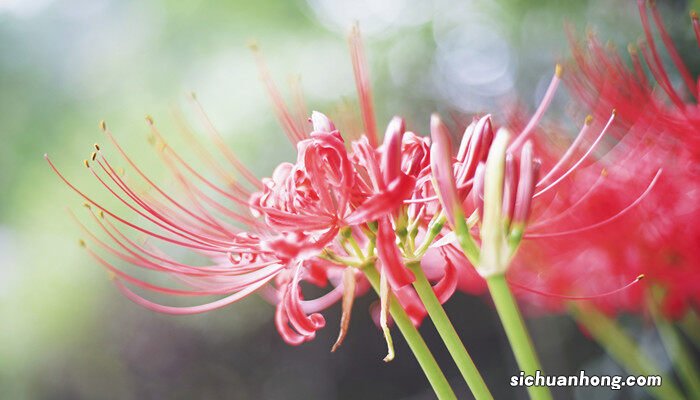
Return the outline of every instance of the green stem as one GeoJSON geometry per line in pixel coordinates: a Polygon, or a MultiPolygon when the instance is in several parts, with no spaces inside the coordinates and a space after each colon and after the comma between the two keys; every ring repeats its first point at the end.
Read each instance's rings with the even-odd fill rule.
{"type": "Polygon", "coordinates": [[[637,375],[652,376],[662,376],[662,386],[648,387],[644,388],[657,399],[677,400],[686,398],[671,380],[655,365],[654,361],[647,356],[640,350],[631,337],[621,329],[615,321],[592,307],[572,308],[572,313],[577,321],[584,327],[607,352],[617,362],[629,373],[637,375]]]}
{"type": "MultiPolygon", "coordinates": [[[[433,389],[439,400],[448,399],[456,399],[455,395],[443,373],[422,337],[398,301],[395,296],[391,295],[389,303],[390,314],[407,342],[433,389]]],[[[373,265],[369,265],[362,269],[375,291],[379,294],[380,286],[380,277],[378,272],[373,265]]]]}
{"type": "Polygon", "coordinates": [[[700,320],[697,315],[692,309],[686,315],[680,322],[680,326],[683,331],[696,347],[700,349],[700,320]]]}
{"type": "Polygon", "coordinates": [[[664,347],[676,370],[680,379],[691,398],[696,399],[700,399],[700,373],[690,355],[691,353],[685,344],[683,339],[679,334],[674,327],[660,312],[657,304],[653,298],[649,299],[649,309],[664,347]]]}
{"type": "MultiPolygon", "coordinates": [[[[503,274],[499,274],[487,278],[488,287],[494,302],[517,362],[522,371],[528,375],[535,376],[538,370],[542,374],[542,368],[535,352],[533,344],[514,298],[503,274]]],[[[551,393],[547,387],[531,386],[527,388],[531,399],[552,399],[551,393]]]]}
{"type": "Polygon", "coordinates": [[[446,217],[444,213],[440,213],[436,218],[435,216],[430,223],[425,237],[421,245],[414,253],[416,257],[422,257],[428,249],[442,229],[446,221],[446,217]]]}
{"type": "Polygon", "coordinates": [[[469,387],[476,400],[487,399],[494,399],[478,370],[459,337],[425,275],[419,263],[411,263],[407,265],[414,273],[417,279],[414,283],[414,287],[448,350],[469,387]]]}

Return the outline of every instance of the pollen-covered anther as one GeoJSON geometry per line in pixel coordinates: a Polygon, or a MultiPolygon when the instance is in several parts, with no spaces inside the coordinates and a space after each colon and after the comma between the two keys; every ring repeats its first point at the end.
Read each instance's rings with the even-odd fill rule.
{"type": "Polygon", "coordinates": [[[86,168],[90,168],[90,165],[88,160],[86,158],[85,160],[84,158],[83,163],[86,168]]]}
{"type": "Polygon", "coordinates": [[[94,143],[93,147],[96,149],[94,150],[99,152],[101,149],[98,143],[94,143]]]}
{"type": "Polygon", "coordinates": [[[645,279],[645,274],[640,274],[636,279],[636,281],[640,281],[644,279],[645,279]]]}
{"type": "Polygon", "coordinates": [[[560,64],[556,64],[555,69],[555,75],[560,78],[562,77],[563,71],[563,66],[560,64]]]}
{"type": "Polygon", "coordinates": [[[584,121],[584,124],[590,126],[592,123],[594,118],[591,114],[587,115],[584,121]]]}
{"type": "Polygon", "coordinates": [[[100,130],[105,131],[107,130],[107,128],[106,124],[104,120],[102,120],[99,122],[99,126],[100,130]]]}
{"type": "Polygon", "coordinates": [[[79,246],[83,248],[85,248],[87,246],[85,241],[83,239],[79,239],[78,242],[79,246]]]}
{"type": "Polygon", "coordinates": [[[91,157],[90,157],[92,161],[95,161],[97,154],[97,152],[92,152],[91,155],[91,157]]]}

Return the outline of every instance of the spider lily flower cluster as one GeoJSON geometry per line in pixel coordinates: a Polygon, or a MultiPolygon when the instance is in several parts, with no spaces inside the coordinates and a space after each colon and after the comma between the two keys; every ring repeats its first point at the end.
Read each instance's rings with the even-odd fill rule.
{"type": "Polygon", "coordinates": [[[456,158],[452,156],[450,138],[444,125],[435,116],[431,132],[433,142],[432,151],[433,175],[444,212],[453,230],[433,245],[437,247],[458,244],[479,273],[485,278],[505,273],[523,239],[557,238],[596,230],[619,220],[643,201],[657,183],[662,171],[658,169],[647,175],[647,186],[627,194],[628,203],[613,210],[596,221],[570,227],[576,209],[590,199],[590,193],[600,187],[589,177],[609,174],[600,159],[586,164],[613,124],[616,114],[614,110],[598,132],[592,131],[593,117],[587,117],[583,127],[563,155],[555,159],[548,159],[546,173],[540,173],[543,161],[536,157],[533,142],[523,139],[529,132],[524,129],[516,138],[505,128],[500,128],[494,136],[489,116],[482,117],[467,127],[456,158]],[[480,150],[462,151],[470,148],[470,143],[480,143],[484,137],[489,144],[484,155],[472,157],[480,150]],[[473,170],[471,177],[460,178],[463,170],[473,170]],[[562,197],[580,199],[574,204],[569,201],[561,201],[562,197]],[[464,161],[464,154],[469,154],[468,161],[464,161]]]}
{"type": "MultiPolygon", "coordinates": [[[[589,178],[596,181],[596,190],[588,196],[598,199],[588,204],[607,204],[611,207],[624,207],[626,189],[635,186],[639,176],[651,174],[662,165],[668,179],[660,180],[658,189],[651,192],[635,213],[647,222],[641,225],[629,220],[618,223],[615,230],[587,236],[584,244],[571,241],[550,241],[539,248],[541,268],[535,267],[531,260],[523,260],[523,268],[517,268],[513,277],[520,282],[537,282],[531,284],[546,290],[569,292],[581,285],[581,277],[594,265],[599,274],[586,274],[586,286],[604,288],[619,285],[620,279],[644,272],[651,284],[617,295],[595,300],[600,308],[610,313],[629,311],[644,312],[647,308],[647,289],[663,288],[662,312],[675,320],[698,306],[700,289],[698,275],[700,235],[697,224],[688,222],[700,218],[698,205],[699,137],[698,80],[690,72],[664,25],[660,11],[654,1],[638,0],[638,6],[644,38],[628,46],[629,62],[614,47],[602,45],[595,34],[589,34],[584,46],[571,35],[573,58],[565,82],[575,95],[589,107],[596,118],[604,118],[611,106],[617,110],[617,124],[608,131],[616,149],[604,145],[602,153],[616,167],[607,169],[605,176],[589,178]],[[623,243],[613,239],[621,236],[627,238],[623,243]],[[573,255],[587,253],[587,258],[573,255]]],[[[589,222],[598,218],[602,210],[596,207],[579,207],[578,219],[589,222]]],[[[690,24],[697,35],[700,31],[697,13],[691,12],[690,24]]],[[[560,307],[562,303],[553,298],[551,306],[560,307]]],[[[542,298],[531,298],[534,302],[542,304],[542,298]]]]}
{"type": "MultiPolygon", "coordinates": [[[[126,218],[73,185],[46,156],[50,166],[66,184],[84,199],[103,238],[82,225],[91,244],[87,248],[91,256],[113,274],[117,287],[128,299],[154,311],[172,314],[199,313],[221,308],[258,291],[276,305],[275,324],[284,341],[294,345],[313,339],[316,331],[326,324],[319,312],[343,298],[343,321],[337,347],[346,333],[353,296],[366,291],[369,286],[358,270],[378,264],[382,279],[381,322],[388,333],[388,292],[394,295],[416,325],[425,317],[425,310],[410,285],[416,278],[405,265],[406,259],[418,260],[429,251],[426,236],[427,224],[440,207],[435,203],[409,201],[435,195],[430,181],[429,140],[406,130],[404,120],[396,117],[388,124],[383,144],[378,144],[359,35],[350,40],[366,134],[348,144],[330,118],[314,111],[306,123],[292,116],[279,96],[260,59],[263,76],[289,139],[297,146],[297,162],[280,164],[269,178],[257,179],[226,146],[193,95],[194,107],[229,165],[224,167],[188,132],[191,145],[222,182],[207,177],[170,146],[149,116],[147,122],[160,156],[184,195],[179,197],[155,182],[121,146],[105,123],[99,123],[109,140],[150,190],[142,194],[124,178],[98,144],[85,165],[104,188],[140,220],[126,218]],[[226,296],[197,306],[169,306],[149,299],[132,288],[176,296],[226,296]],[[101,253],[141,269],[166,273],[189,288],[174,288],[151,283],[115,264],[101,253]],[[161,250],[157,242],[177,246],[211,260],[208,265],[193,265],[179,261],[161,250]],[[303,281],[329,289],[326,295],[313,300],[305,299],[300,286],[303,281]],[[131,238],[127,229],[149,236],[149,241],[143,244],[131,238]]],[[[453,263],[429,272],[437,296],[445,302],[457,287],[458,275],[453,263]]]]}
{"type": "MultiPolygon", "coordinates": [[[[436,113],[430,119],[430,138],[408,131],[404,120],[396,116],[388,123],[382,143],[377,135],[371,94],[359,34],[355,30],[350,41],[364,134],[344,133],[323,113],[290,112],[270,78],[260,56],[256,53],[262,76],[286,134],[297,149],[296,161],[280,163],[268,178],[258,179],[225,144],[193,95],[192,100],[204,126],[228,164],[223,167],[186,126],[184,132],[191,146],[217,180],[192,165],[170,145],[149,116],[146,121],[159,156],[180,189],[181,197],[155,182],[125,151],[105,123],[99,125],[140,182],[150,189],[144,193],[136,189],[137,183],[125,177],[99,145],[84,163],[88,170],[113,198],[132,214],[126,218],[105,203],[89,195],[70,182],[47,156],[48,164],[67,185],[84,199],[99,234],[84,226],[87,252],[111,273],[118,289],[130,300],[153,311],[171,314],[193,314],[219,309],[257,292],[276,306],[274,322],[284,341],[295,346],[313,339],[326,323],[321,311],[342,300],[342,316],[339,336],[332,349],[336,351],[348,331],[354,298],[373,287],[380,297],[378,320],[388,344],[387,361],[394,357],[389,312],[409,343],[439,397],[450,398],[451,390],[415,328],[429,314],[476,398],[487,399],[491,396],[441,306],[458,288],[480,294],[488,284],[520,365],[529,374],[540,368],[504,278],[525,239],[555,238],[592,231],[617,221],[643,201],[658,181],[662,170],[648,171],[648,185],[632,194],[630,200],[599,220],[577,225],[576,209],[592,198],[603,160],[590,160],[617,118],[614,111],[601,124],[590,117],[563,156],[554,158],[551,144],[534,134],[561,81],[562,69],[558,66],[541,104],[528,123],[513,136],[507,127],[496,127],[490,115],[475,118],[465,129],[455,156],[448,127],[436,113]],[[191,306],[170,306],[151,299],[144,292],[185,297],[220,296],[215,300],[191,306]],[[178,247],[208,260],[206,265],[193,265],[169,254],[162,245],[178,247]],[[148,280],[128,266],[168,275],[178,283],[168,286],[148,280]],[[323,296],[309,300],[302,289],[306,283],[327,289],[323,296]],[[128,230],[145,235],[148,241],[139,242],[128,230]]],[[[534,388],[534,397],[549,398],[545,388],[534,388]]]]}

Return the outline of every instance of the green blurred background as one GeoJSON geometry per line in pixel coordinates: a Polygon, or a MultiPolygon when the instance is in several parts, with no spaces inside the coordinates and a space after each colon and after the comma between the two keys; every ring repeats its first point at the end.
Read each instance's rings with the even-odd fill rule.
{"type": "MultiPolygon", "coordinates": [[[[46,151],[74,182],[94,193],[98,188],[82,165],[94,142],[106,142],[96,124],[104,118],[139,164],[155,177],[166,175],[146,140],[148,129],[142,117],[151,113],[165,134],[175,129],[172,109],[189,109],[184,95],[193,89],[230,145],[258,176],[266,176],[278,162],[294,159],[294,150],[277,126],[247,44],[252,38],[260,44],[271,70],[285,93],[287,78],[299,73],[310,107],[338,117],[341,103],[354,100],[354,83],[344,35],[353,21],[358,19],[366,36],[380,125],[394,113],[404,115],[415,129],[424,130],[431,111],[457,110],[468,113],[494,109],[505,98],[516,95],[531,109],[540,97],[557,61],[568,55],[562,22],[568,18],[581,33],[588,24],[622,47],[642,33],[633,1],[482,1],[404,0],[343,2],[339,0],[237,1],[0,0],[0,277],[0,399],[429,399],[433,396],[405,345],[399,339],[397,360],[387,365],[381,361],[385,345],[368,312],[370,295],[358,302],[347,342],[336,354],[329,353],[339,319],[339,307],[326,311],[328,325],[313,342],[295,348],[286,346],[274,331],[272,307],[257,298],[206,315],[170,318],[140,309],[118,294],[103,271],[76,245],[81,233],[68,217],[66,206],[80,212],[80,200],[51,173],[42,156],[46,151]]],[[[497,398],[524,398],[525,392],[507,387],[507,379],[516,368],[495,315],[484,300],[457,294],[447,307],[497,398]]],[[[531,326],[549,373],[601,372],[620,373],[616,366],[565,317],[533,318],[531,326]]],[[[672,34],[691,56],[695,47],[685,1],[662,6],[672,34]]],[[[561,390],[560,398],[646,398],[639,390],[561,390]]],[[[428,322],[422,329],[458,389],[467,393],[428,322]]],[[[639,328],[639,338],[652,351],[660,351],[653,335],[639,328]]]]}

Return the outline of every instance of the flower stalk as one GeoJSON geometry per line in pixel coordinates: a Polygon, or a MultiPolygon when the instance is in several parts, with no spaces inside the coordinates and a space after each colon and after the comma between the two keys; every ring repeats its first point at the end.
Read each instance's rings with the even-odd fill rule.
{"type": "MultiPolygon", "coordinates": [[[[542,372],[542,368],[517,304],[505,279],[505,274],[514,251],[514,246],[509,242],[507,230],[502,211],[505,168],[508,145],[510,137],[508,131],[501,129],[497,134],[487,160],[484,181],[484,213],[481,232],[482,240],[481,255],[477,269],[481,275],[485,277],[493,300],[520,369],[528,375],[535,375],[537,371],[542,372]]],[[[547,387],[531,386],[527,388],[532,399],[551,399],[551,393],[547,387]]],[[[527,163],[532,164],[528,159],[527,163]]]]}
{"type": "MultiPolygon", "coordinates": [[[[537,371],[543,372],[539,359],[536,354],[533,344],[515,300],[511,292],[504,275],[498,274],[487,278],[487,283],[497,311],[518,364],[522,371],[526,374],[534,376],[537,371]]],[[[532,399],[552,399],[551,393],[547,387],[530,386],[527,389],[532,399]]]]}
{"type": "Polygon", "coordinates": [[[689,310],[686,315],[679,323],[680,327],[686,335],[693,343],[697,348],[700,348],[700,320],[694,310],[689,310]]]}
{"type": "MultiPolygon", "coordinates": [[[[389,310],[392,317],[425,374],[437,397],[441,400],[446,400],[457,399],[446,378],[426,344],[421,335],[411,321],[409,317],[396,298],[391,293],[389,296],[389,310]]],[[[372,263],[361,270],[363,272],[376,292],[380,293],[380,274],[372,263]]]]}
{"type": "Polygon", "coordinates": [[[486,399],[493,399],[493,397],[453,326],[421,267],[419,262],[407,263],[407,266],[416,275],[416,280],[413,285],[443,341],[474,396],[477,400],[486,399]]]}
{"type": "MultiPolygon", "coordinates": [[[[649,297],[649,309],[655,325],[661,339],[663,345],[689,397],[695,399],[700,399],[700,372],[691,357],[691,353],[676,329],[670,321],[663,315],[659,309],[656,296],[652,293],[649,297]]],[[[653,289],[652,292],[657,292],[653,289]]]]}
{"type": "Polygon", "coordinates": [[[662,377],[662,385],[645,387],[654,398],[661,400],[673,400],[686,398],[669,377],[660,370],[653,360],[643,353],[630,336],[613,320],[591,306],[571,307],[571,312],[578,323],[582,325],[613,359],[629,373],[637,375],[654,375],[662,377]]]}

